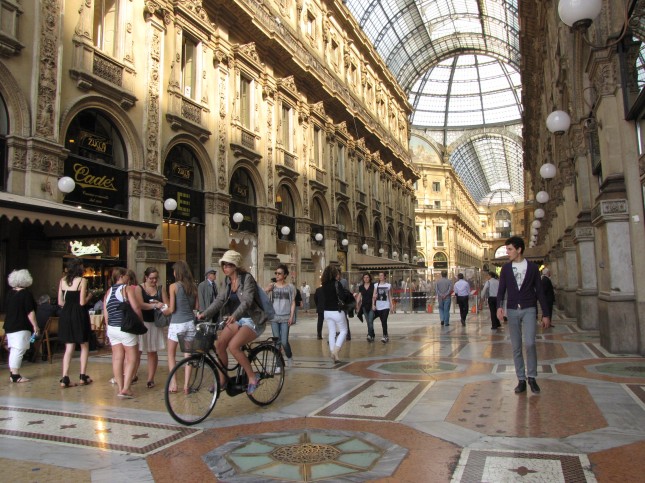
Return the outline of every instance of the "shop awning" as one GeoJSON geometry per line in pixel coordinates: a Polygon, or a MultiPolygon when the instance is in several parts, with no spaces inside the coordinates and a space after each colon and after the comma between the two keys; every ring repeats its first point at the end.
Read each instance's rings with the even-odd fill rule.
{"type": "Polygon", "coordinates": [[[412,269],[419,268],[415,265],[395,260],[358,253],[353,255],[351,267],[357,270],[376,270],[381,269],[385,270],[400,269],[412,269]]]}
{"type": "Polygon", "coordinates": [[[4,192],[0,192],[0,217],[5,217],[10,221],[14,219],[22,222],[27,221],[31,223],[42,225],[46,238],[55,239],[85,238],[92,237],[115,237],[122,236],[151,239],[155,237],[158,224],[135,221],[71,206],[52,201],[28,197],[4,192]]]}

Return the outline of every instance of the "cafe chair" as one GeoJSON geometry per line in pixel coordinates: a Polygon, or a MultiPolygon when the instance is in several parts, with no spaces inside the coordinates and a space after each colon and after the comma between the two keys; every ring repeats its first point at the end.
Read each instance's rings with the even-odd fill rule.
{"type": "Polygon", "coordinates": [[[47,348],[47,355],[50,365],[53,361],[53,355],[52,351],[51,342],[58,343],[59,317],[50,317],[47,321],[43,333],[43,337],[44,343],[47,348]]]}

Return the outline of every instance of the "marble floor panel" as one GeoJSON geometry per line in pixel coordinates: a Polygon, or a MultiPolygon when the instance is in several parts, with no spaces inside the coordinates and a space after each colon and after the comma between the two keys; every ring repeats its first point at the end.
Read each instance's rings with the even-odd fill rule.
{"type": "MultiPolygon", "coordinates": [[[[352,339],[342,347],[340,364],[331,361],[325,327],[322,340],[317,340],[315,313],[301,314],[290,332],[295,365],[286,371],[284,388],[275,403],[259,408],[244,394],[220,397],[210,417],[190,428],[176,423],[166,411],[163,392],[168,373],[166,353],[162,351],[153,389],[146,388],[147,357],[143,355],[132,400],[121,400],[109,379],[113,376],[109,348],[91,354],[88,371],[94,380],[93,384],[62,389],[59,384],[62,353],[56,353],[53,364],[24,362],[20,372],[32,381],[24,384],[0,383],[0,465],[3,481],[173,482],[179,480],[249,482],[287,481],[496,482],[641,482],[645,447],[645,358],[632,354],[609,354],[600,345],[598,332],[579,329],[575,320],[555,314],[555,328],[537,332],[539,394],[512,392],[517,383],[507,327],[491,332],[488,313],[469,314],[466,326],[440,327],[438,314],[398,313],[389,316],[389,343],[366,341],[366,325],[351,319],[352,339]]],[[[72,362],[70,377],[78,374],[78,352],[72,362]]]]}

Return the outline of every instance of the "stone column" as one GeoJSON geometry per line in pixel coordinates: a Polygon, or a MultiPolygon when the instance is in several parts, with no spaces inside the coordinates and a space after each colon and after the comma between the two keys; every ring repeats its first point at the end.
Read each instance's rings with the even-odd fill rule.
{"type": "Polygon", "coordinates": [[[599,327],[602,346],[613,353],[636,353],[638,346],[637,314],[635,302],[633,272],[629,228],[628,204],[626,199],[600,200],[592,211],[592,222],[599,232],[600,242],[597,251],[599,272],[599,327]]]}
{"type": "Polygon", "coordinates": [[[556,247],[553,250],[550,256],[553,260],[553,264],[555,265],[555,277],[551,280],[553,280],[556,292],[556,304],[559,310],[565,310],[565,300],[566,294],[565,290],[566,284],[566,272],[564,256],[560,241],[556,247]]]}
{"type": "MultiPolygon", "coordinates": [[[[597,293],[598,295],[596,271],[596,262],[594,237],[595,231],[591,224],[575,227],[573,237],[573,241],[576,246],[577,252],[578,289],[576,293],[576,297],[577,323],[580,328],[588,330],[594,330],[599,328],[598,304],[597,293]]],[[[586,218],[590,218],[588,212],[586,218]]],[[[586,219],[585,223],[590,223],[586,219]]]]}
{"type": "Polygon", "coordinates": [[[572,230],[568,229],[562,241],[562,247],[565,271],[564,276],[564,285],[563,289],[564,299],[564,306],[565,312],[568,317],[578,317],[576,299],[576,294],[578,286],[577,254],[572,234],[572,230]]]}

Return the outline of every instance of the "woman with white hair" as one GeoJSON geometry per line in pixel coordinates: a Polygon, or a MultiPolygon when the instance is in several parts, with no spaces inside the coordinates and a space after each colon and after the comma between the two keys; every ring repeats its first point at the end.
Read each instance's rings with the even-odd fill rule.
{"type": "Polygon", "coordinates": [[[7,335],[9,352],[10,383],[18,383],[29,382],[27,378],[21,376],[19,372],[23,357],[30,345],[30,339],[32,332],[38,335],[39,331],[35,315],[36,305],[33,295],[26,289],[32,285],[33,279],[27,269],[12,271],[8,277],[8,282],[11,288],[7,296],[5,305],[6,309],[4,329],[7,335]]]}

